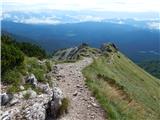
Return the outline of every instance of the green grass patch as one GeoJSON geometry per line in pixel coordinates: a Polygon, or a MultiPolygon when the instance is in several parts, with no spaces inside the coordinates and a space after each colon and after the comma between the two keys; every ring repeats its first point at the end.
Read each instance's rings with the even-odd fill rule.
{"type": "Polygon", "coordinates": [[[60,108],[59,109],[58,116],[62,115],[66,113],[68,113],[69,101],[69,99],[68,98],[64,98],[62,101],[62,104],[60,108]]]}
{"type": "Polygon", "coordinates": [[[92,64],[83,70],[83,73],[87,79],[86,82],[93,94],[97,99],[106,112],[106,116],[108,116],[110,120],[156,120],[160,119],[160,111],[159,113],[160,107],[160,80],[159,80],[152,76],[136,65],[122,54],[118,52],[119,53],[114,53],[113,59],[110,63],[111,56],[113,55],[109,54],[105,57],[103,56],[95,60],[94,60],[93,64],[92,64]]]}
{"type": "Polygon", "coordinates": [[[20,83],[22,78],[22,74],[17,70],[19,69],[14,68],[16,69],[10,70],[9,70],[5,73],[4,73],[2,77],[3,81],[5,81],[5,83],[10,84],[15,84],[16,85],[20,83]]]}
{"type": "MultiPolygon", "coordinates": [[[[24,61],[23,62],[20,66],[16,66],[14,69],[10,70],[9,70],[2,75],[2,80],[6,82],[5,83],[9,85],[8,91],[12,93],[14,93],[20,91],[18,86],[22,85],[23,82],[22,81],[26,75],[30,74],[34,74],[38,81],[39,82],[44,82],[42,83],[50,82],[48,78],[45,77],[47,73],[51,71],[52,69],[52,65],[55,63],[51,62],[53,61],[47,60],[44,62],[39,61],[37,58],[31,57],[25,57],[24,61]]],[[[25,86],[27,86],[26,84],[25,86]]],[[[37,91],[39,91],[38,89],[37,91]]]]}
{"type": "Polygon", "coordinates": [[[45,74],[50,71],[51,71],[51,69],[52,63],[49,61],[43,62],[45,63],[40,63],[38,59],[34,58],[26,58],[25,60],[25,64],[26,68],[29,73],[33,73],[39,82],[46,82],[45,74]]]}
{"type": "Polygon", "coordinates": [[[25,93],[23,96],[24,99],[28,100],[30,97],[31,96],[30,93],[25,93]]]}
{"type": "Polygon", "coordinates": [[[18,85],[17,84],[13,84],[13,85],[8,86],[7,91],[7,93],[16,93],[20,91],[21,91],[18,85]]]}

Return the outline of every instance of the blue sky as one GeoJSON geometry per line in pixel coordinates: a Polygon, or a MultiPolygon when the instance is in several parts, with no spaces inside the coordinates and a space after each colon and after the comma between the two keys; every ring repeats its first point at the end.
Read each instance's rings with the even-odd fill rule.
{"type": "Polygon", "coordinates": [[[104,11],[109,11],[128,12],[160,12],[160,0],[3,0],[3,4],[2,2],[3,8],[3,12],[8,11],[32,11],[48,9],[53,10],[51,9],[64,10],[85,10],[104,11]]]}

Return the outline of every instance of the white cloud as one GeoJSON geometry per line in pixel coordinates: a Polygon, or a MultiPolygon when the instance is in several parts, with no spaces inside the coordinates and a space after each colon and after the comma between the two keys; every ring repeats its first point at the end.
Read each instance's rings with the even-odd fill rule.
{"type": "Polygon", "coordinates": [[[61,21],[53,17],[46,17],[42,16],[41,18],[36,17],[32,17],[26,18],[22,17],[20,18],[16,16],[12,16],[13,22],[21,23],[30,24],[60,24],[61,22],[61,21]]]}
{"type": "Polygon", "coordinates": [[[160,22],[152,22],[147,24],[150,29],[160,29],[160,22]]]}
{"type": "Polygon", "coordinates": [[[77,16],[69,16],[79,22],[92,21],[100,22],[106,18],[94,16],[88,15],[79,15],[77,16]]]}
{"type": "Polygon", "coordinates": [[[96,10],[109,11],[113,11],[138,12],[151,11],[160,12],[160,0],[4,0],[3,3],[3,10],[5,11],[22,10],[33,10],[46,9],[50,9],[67,10],[96,10]]]}

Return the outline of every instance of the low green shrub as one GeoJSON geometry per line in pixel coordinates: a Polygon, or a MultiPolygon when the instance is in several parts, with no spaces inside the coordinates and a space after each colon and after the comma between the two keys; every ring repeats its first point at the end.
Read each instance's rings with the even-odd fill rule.
{"type": "Polygon", "coordinates": [[[47,70],[48,72],[52,70],[52,66],[50,61],[46,61],[45,64],[46,64],[47,70]]]}
{"type": "Polygon", "coordinates": [[[24,99],[28,100],[30,97],[31,96],[30,93],[25,93],[23,96],[24,99]]]}
{"type": "Polygon", "coordinates": [[[68,113],[69,101],[69,99],[68,98],[64,98],[62,101],[62,104],[59,110],[58,115],[59,116],[64,115],[62,114],[68,113]]]}
{"type": "Polygon", "coordinates": [[[22,64],[24,60],[24,54],[17,48],[12,45],[10,45],[2,44],[1,49],[1,60],[2,74],[6,72],[11,69],[13,69],[13,68],[22,64]]]}
{"type": "Polygon", "coordinates": [[[9,86],[7,90],[7,93],[16,93],[20,91],[20,89],[18,85],[14,84],[10,86],[9,86]]]}
{"type": "Polygon", "coordinates": [[[19,84],[22,78],[22,74],[16,69],[12,69],[14,70],[9,70],[3,74],[2,79],[3,82],[9,84],[15,84],[15,85],[19,84]]]}
{"type": "Polygon", "coordinates": [[[16,46],[19,47],[22,52],[23,50],[23,53],[30,57],[37,57],[38,59],[42,59],[47,57],[47,55],[44,49],[43,50],[40,46],[33,44],[25,42],[20,43],[16,42],[16,46]]]}
{"type": "Polygon", "coordinates": [[[44,79],[46,79],[44,75],[48,72],[47,69],[47,68],[46,64],[40,64],[36,58],[26,58],[25,63],[27,70],[29,73],[33,73],[39,82],[45,82],[46,80],[44,79]]]}
{"type": "Polygon", "coordinates": [[[39,82],[45,82],[45,76],[44,75],[45,73],[46,72],[41,69],[34,69],[32,72],[35,76],[39,82]]]}

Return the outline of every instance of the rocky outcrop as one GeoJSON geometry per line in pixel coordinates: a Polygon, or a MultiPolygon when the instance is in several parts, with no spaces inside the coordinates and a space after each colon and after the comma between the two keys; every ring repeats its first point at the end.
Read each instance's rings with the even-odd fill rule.
{"type": "Polygon", "coordinates": [[[56,87],[54,87],[53,92],[52,100],[48,103],[48,107],[47,112],[49,117],[56,118],[58,117],[58,113],[60,108],[62,104],[62,100],[64,99],[64,96],[60,88],[56,87]]]}
{"type": "Polygon", "coordinates": [[[102,52],[117,52],[118,50],[118,49],[115,44],[111,43],[104,43],[101,47],[102,52]]]}
{"type": "Polygon", "coordinates": [[[36,103],[32,104],[34,105],[28,106],[23,110],[22,109],[23,118],[27,120],[45,120],[46,116],[46,107],[44,103],[43,102],[39,103],[38,102],[36,103]]]}
{"type": "Polygon", "coordinates": [[[39,95],[33,90],[31,88],[27,90],[23,91],[13,95],[12,98],[12,100],[8,99],[10,98],[8,94],[3,94],[3,103],[5,106],[7,102],[7,106],[2,107],[1,118],[1,120],[23,120],[21,119],[30,120],[44,120],[49,117],[50,118],[56,118],[57,116],[58,111],[62,104],[62,99],[63,101],[64,96],[60,88],[56,87],[51,88],[49,85],[50,84],[43,84],[39,85],[36,86],[39,86],[45,92],[39,95]],[[27,99],[25,99],[24,96],[25,94],[29,94],[31,96],[27,99]]]}
{"type": "Polygon", "coordinates": [[[83,44],[77,47],[65,49],[57,51],[54,55],[53,58],[54,59],[58,61],[60,60],[61,61],[75,61],[79,60],[83,57],[94,57],[100,55],[101,51],[98,49],[89,47],[87,44],[83,44]]]}
{"type": "Polygon", "coordinates": [[[42,92],[46,94],[51,95],[52,94],[52,90],[49,85],[48,83],[44,84],[39,83],[37,87],[40,89],[41,89],[42,92]]]}
{"type": "Polygon", "coordinates": [[[9,110],[4,111],[2,110],[1,114],[1,118],[0,119],[3,120],[20,120],[18,117],[19,114],[20,116],[20,109],[17,107],[13,108],[12,108],[9,110]]]}
{"type": "Polygon", "coordinates": [[[13,96],[12,94],[10,94],[4,93],[0,95],[1,99],[1,105],[6,105],[12,100],[13,96]]]}
{"type": "Polygon", "coordinates": [[[27,77],[25,81],[27,83],[29,83],[35,87],[37,86],[37,80],[34,74],[32,74],[28,76],[27,77]]]}

